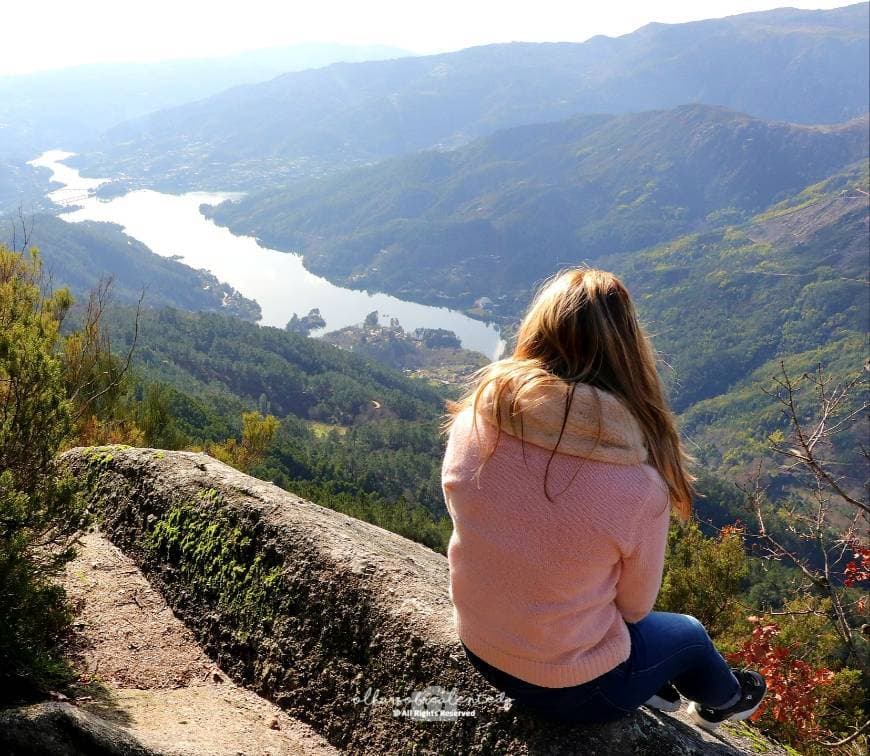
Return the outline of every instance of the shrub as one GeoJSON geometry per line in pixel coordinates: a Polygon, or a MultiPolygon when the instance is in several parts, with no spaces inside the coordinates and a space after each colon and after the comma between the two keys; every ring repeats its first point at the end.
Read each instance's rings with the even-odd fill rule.
{"type": "Polygon", "coordinates": [[[691,522],[683,526],[672,526],[669,533],[663,582],[656,605],[657,610],[689,614],[697,618],[714,638],[719,639],[725,631],[734,629],[740,617],[739,608],[736,600],[741,593],[743,579],[748,571],[748,560],[745,553],[742,532],[734,527],[722,528],[718,538],[706,538],[696,523],[691,522]]]}
{"type": "Polygon", "coordinates": [[[72,302],[66,289],[45,295],[41,285],[41,265],[36,253],[17,253],[0,245],[0,471],[0,629],[0,696],[19,698],[67,679],[69,670],[55,650],[57,642],[69,622],[70,615],[63,592],[52,580],[71,557],[74,539],[83,522],[83,510],[70,482],[58,476],[53,457],[71,428],[71,404],[68,399],[62,362],[60,326],[72,302]]]}
{"type": "Polygon", "coordinates": [[[729,662],[758,670],[764,677],[768,686],[768,693],[753,718],[758,719],[766,715],[775,722],[774,731],[788,742],[798,744],[817,738],[825,731],[817,717],[821,697],[819,688],[831,684],[835,674],[827,668],[815,666],[800,658],[798,648],[783,644],[779,639],[780,629],[776,623],[763,621],[755,616],[751,620],[756,625],[751,636],[737,652],[728,655],[729,662]]]}

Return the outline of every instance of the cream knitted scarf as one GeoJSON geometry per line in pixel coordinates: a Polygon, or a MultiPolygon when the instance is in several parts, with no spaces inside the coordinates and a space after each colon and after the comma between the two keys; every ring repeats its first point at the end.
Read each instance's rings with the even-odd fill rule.
{"type": "MultiPolygon", "coordinates": [[[[561,382],[540,386],[525,392],[521,395],[516,412],[511,416],[510,407],[512,393],[509,389],[503,392],[499,408],[502,431],[545,449],[602,462],[629,465],[647,462],[648,454],[640,425],[624,403],[611,393],[582,383],[576,385],[561,440],[560,433],[571,388],[570,384],[561,382]]],[[[483,419],[490,420],[495,417],[493,384],[489,384],[481,394],[478,411],[483,419]]]]}

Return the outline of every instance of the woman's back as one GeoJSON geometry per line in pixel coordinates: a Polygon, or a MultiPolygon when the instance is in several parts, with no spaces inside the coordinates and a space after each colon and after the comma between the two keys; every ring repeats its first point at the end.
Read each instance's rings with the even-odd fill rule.
{"type": "MultiPolygon", "coordinates": [[[[538,445],[501,431],[479,416],[475,427],[473,410],[467,407],[453,420],[442,472],[445,499],[455,526],[448,551],[457,632],[465,644],[481,658],[519,678],[542,686],[561,687],[589,681],[628,658],[630,641],[623,618],[641,617],[650,611],[660,585],[664,547],[669,516],[667,487],[652,466],[635,461],[646,457],[635,428],[625,427],[626,414],[602,415],[604,434],[624,442],[616,455],[628,464],[576,456],[555,450],[559,428],[554,426],[550,445],[544,432],[534,435],[538,445]],[[495,450],[481,469],[481,462],[495,445],[495,450]],[[545,495],[545,476],[551,500],[545,495]]],[[[577,392],[571,410],[575,414],[584,412],[591,392],[577,392]]]]}
{"type": "Polygon", "coordinates": [[[690,711],[700,725],[712,729],[727,719],[744,719],[758,709],[766,687],[758,672],[731,670],[700,623],[690,616],[651,611],[661,584],[671,505],[683,520],[690,516],[693,477],[656,368],[655,354],[624,284],[608,272],[581,267],[561,272],[540,289],[518,329],[513,354],[478,371],[464,397],[450,406],[449,437],[442,472],[444,495],[454,526],[448,549],[450,588],[456,627],[471,662],[494,686],[543,715],[566,721],[608,721],[645,704],[676,710],[682,693],[691,700],[690,711]]]}

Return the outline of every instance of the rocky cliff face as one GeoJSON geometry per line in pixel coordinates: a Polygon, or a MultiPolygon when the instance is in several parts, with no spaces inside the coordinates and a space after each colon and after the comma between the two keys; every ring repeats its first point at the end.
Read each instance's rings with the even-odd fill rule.
{"type": "Polygon", "coordinates": [[[233,678],[279,704],[289,715],[308,723],[334,746],[356,753],[475,753],[654,754],[690,754],[785,753],[743,725],[723,729],[720,738],[704,733],[681,719],[643,710],[615,724],[593,727],[557,726],[511,708],[466,661],[453,630],[446,560],[439,554],[382,529],[319,506],[236,471],[203,454],[107,447],[70,450],[62,460],[83,484],[88,501],[114,543],[131,556],[216,661],[233,678]],[[455,708],[475,714],[437,722],[433,713],[454,706],[441,689],[465,697],[455,708]],[[415,705],[404,700],[428,689],[429,695],[415,705]],[[394,715],[394,709],[415,713],[418,718],[394,715]]]}

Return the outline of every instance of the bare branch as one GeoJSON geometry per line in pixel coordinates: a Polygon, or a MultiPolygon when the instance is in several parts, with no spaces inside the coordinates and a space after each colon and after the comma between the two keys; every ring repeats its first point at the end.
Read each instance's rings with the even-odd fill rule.
{"type": "MultiPolygon", "coordinates": [[[[124,378],[130,371],[133,355],[138,342],[142,305],[145,295],[144,288],[138,300],[134,320],[134,329],[133,338],[125,356],[120,371],[99,391],[85,399],[80,405],[75,414],[75,419],[79,420],[93,403],[108,393],[120,386],[124,378]]],[[[102,315],[106,300],[99,300],[96,313],[98,318],[97,323],[102,315]]]]}
{"type": "Polygon", "coordinates": [[[830,748],[838,748],[846,745],[854,741],[870,729],[870,720],[867,720],[864,724],[848,736],[838,741],[832,742],[820,742],[820,745],[830,748]]]}

